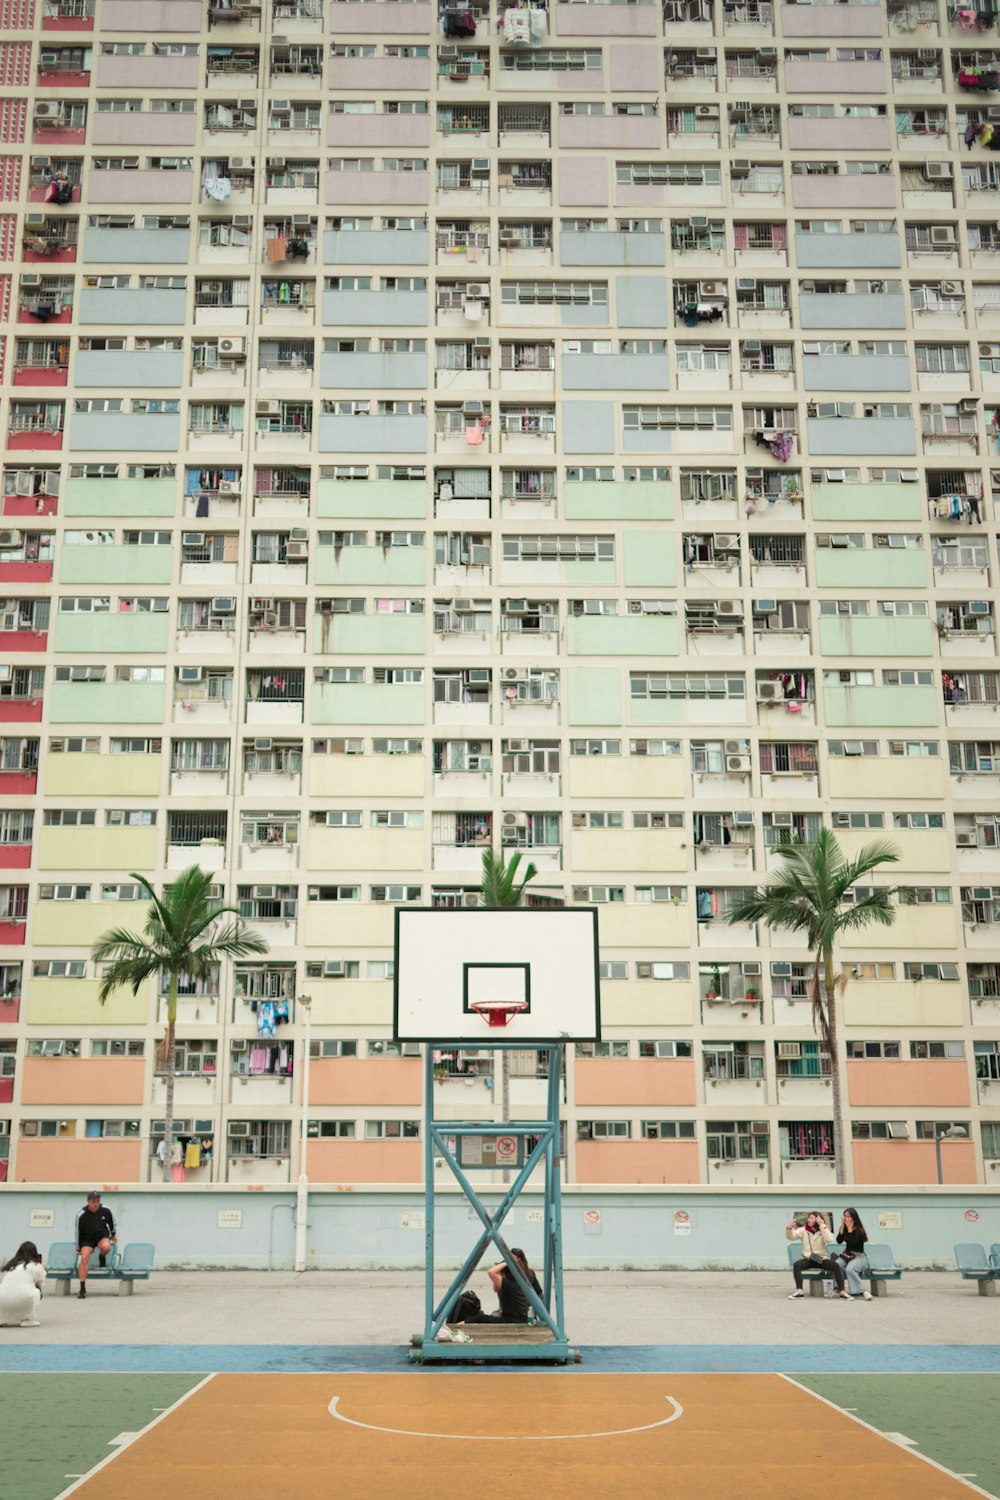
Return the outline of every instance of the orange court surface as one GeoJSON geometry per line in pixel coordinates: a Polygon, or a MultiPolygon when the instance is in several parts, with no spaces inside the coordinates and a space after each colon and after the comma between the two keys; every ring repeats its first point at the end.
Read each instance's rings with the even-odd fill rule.
{"type": "Polygon", "coordinates": [[[719,1500],[770,1500],[822,1490],[894,1500],[956,1500],[986,1493],[867,1426],[785,1376],[772,1374],[410,1372],[395,1374],[218,1374],[209,1376],[133,1441],[64,1493],[78,1500],[104,1500],[112,1493],[126,1500],[206,1500],[431,1500],[481,1491],[500,1493],[504,1500],[663,1500],[664,1492],[719,1500]]]}

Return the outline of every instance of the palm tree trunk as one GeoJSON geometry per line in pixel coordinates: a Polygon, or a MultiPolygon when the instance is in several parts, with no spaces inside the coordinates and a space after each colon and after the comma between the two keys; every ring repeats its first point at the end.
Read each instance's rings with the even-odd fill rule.
{"type": "Polygon", "coordinates": [[[164,1050],[165,1099],[164,1120],[164,1138],[166,1146],[163,1164],[163,1182],[168,1184],[172,1183],[172,1169],[171,1162],[173,1143],[175,1076],[175,1052],[174,1041],[176,1020],[178,985],[178,977],[176,972],[171,974],[167,1003],[167,1025],[163,1044],[164,1050]]]}
{"type": "Polygon", "coordinates": [[[825,1021],[826,1041],[830,1056],[831,1076],[831,1093],[836,1182],[840,1186],[847,1181],[842,1089],[842,1074],[839,1054],[838,1023],[832,947],[825,946],[822,953],[823,975],[826,1002],[825,1009],[825,1021]]]}

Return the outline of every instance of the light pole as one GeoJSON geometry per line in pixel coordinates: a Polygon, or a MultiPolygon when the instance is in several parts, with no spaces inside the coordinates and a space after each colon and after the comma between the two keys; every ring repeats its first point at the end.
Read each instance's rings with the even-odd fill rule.
{"type": "Polygon", "coordinates": [[[304,1016],[304,1034],[301,1079],[300,1154],[296,1199],[295,1231],[295,1253],[294,1268],[297,1273],[306,1270],[306,1256],[308,1200],[307,1151],[308,1129],[309,1087],[311,1047],[310,1027],[312,995],[301,994],[297,998],[297,1003],[304,1016]]]}
{"type": "Polygon", "coordinates": [[[943,1178],[941,1144],[943,1140],[956,1140],[966,1138],[968,1133],[965,1128],[959,1125],[950,1125],[944,1131],[936,1132],[934,1140],[936,1156],[937,1180],[938,1185],[943,1185],[943,1178]]]}

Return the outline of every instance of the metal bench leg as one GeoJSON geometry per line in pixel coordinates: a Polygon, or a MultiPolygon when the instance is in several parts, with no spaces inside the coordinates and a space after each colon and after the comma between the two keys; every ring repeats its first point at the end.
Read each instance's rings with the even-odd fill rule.
{"type": "Polygon", "coordinates": [[[120,1278],[118,1284],[118,1296],[132,1296],[134,1289],[134,1282],[129,1278],[120,1278]]]}
{"type": "Polygon", "coordinates": [[[984,1279],[978,1279],[978,1292],[980,1296],[996,1296],[996,1281],[993,1279],[984,1279]]]}

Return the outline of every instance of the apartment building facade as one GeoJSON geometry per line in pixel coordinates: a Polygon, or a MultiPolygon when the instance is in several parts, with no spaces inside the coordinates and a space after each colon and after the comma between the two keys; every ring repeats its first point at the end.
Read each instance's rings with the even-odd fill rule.
{"type": "MultiPolygon", "coordinates": [[[[218,1183],[286,1182],[297,1175],[305,993],[310,996],[309,1175],[332,1183],[415,1182],[421,1177],[421,1066],[390,1040],[394,905],[474,905],[484,845],[534,861],[533,903],[599,905],[605,1040],[567,1055],[565,1177],[577,1183],[832,1183],[832,1062],[844,1076],[850,1181],[936,1182],[995,1183],[1000,1153],[1000,670],[997,653],[1000,378],[1000,179],[990,151],[1000,124],[1000,38],[992,6],[966,12],[933,0],[811,5],[728,0],[490,8],[409,0],[0,0],[0,353],[3,359],[0,710],[0,1179],[138,1182],[156,1177],[164,1091],[155,1056],[163,996],[120,992],[102,1007],[89,944],[108,927],[143,919],[134,870],[160,885],[197,860],[269,943],[269,955],[182,989],[177,1047],[180,1177],[218,1183]],[[796,940],[726,920],[740,892],[775,869],[775,846],[828,826],[849,850],[886,835],[900,847],[896,922],[844,946],[843,1056],[826,1057],[809,1022],[809,956],[796,940]]],[[[434,1058],[439,1114],[494,1118],[499,1083],[485,1046],[434,1058]]],[[[538,1053],[512,1055],[511,1108],[529,1119],[544,1103],[538,1053]]]]}

